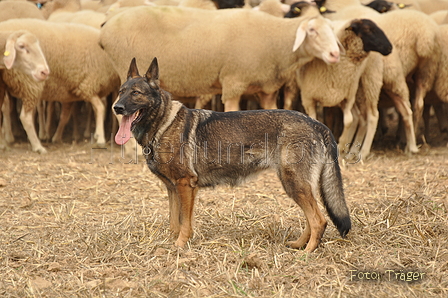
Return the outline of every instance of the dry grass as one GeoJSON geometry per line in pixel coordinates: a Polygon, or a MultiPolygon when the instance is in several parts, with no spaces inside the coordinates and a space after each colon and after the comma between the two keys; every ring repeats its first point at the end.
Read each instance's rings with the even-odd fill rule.
{"type": "Polygon", "coordinates": [[[49,154],[41,156],[30,152],[27,144],[21,144],[0,155],[0,297],[306,297],[446,297],[448,293],[448,212],[447,208],[448,178],[448,150],[444,147],[434,148],[411,157],[389,150],[385,152],[375,151],[375,156],[363,164],[349,165],[343,172],[347,201],[351,210],[353,227],[346,240],[340,238],[333,224],[329,224],[321,245],[314,253],[308,254],[285,247],[285,241],[297,238],[304,228],[304,216],[293,201],[286,196],[274,174],[269,172],[253,181],[234,189],[223,187],[199,192],[196,208],[196,226],[194,236],[185,250],[175,249],[168,230],[168,202],[162,185],[142,164],[122,164],[117,151],[91,150],[89,144],[49,146],[49,154]],[[358,280],[358,271],[381,273],[381,280],[358,280]],[[406,272],[417,272],[419,281],[400,281],[406,272]]]}

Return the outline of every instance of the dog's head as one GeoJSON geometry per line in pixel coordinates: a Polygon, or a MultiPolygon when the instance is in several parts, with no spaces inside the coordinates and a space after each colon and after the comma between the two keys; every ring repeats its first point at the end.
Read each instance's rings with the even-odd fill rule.
{"type": "Polygon", "coordinates": [[[119,129],[115,137],[116,143],[120,145],[124,144],[130,139],[131,133],[142,122],[147,119],[151,119],[151,115],[161,103],[162,99],[162,91],[159,84],[159,72],[157,58],[154,58],[147,71],[144,77],[139,75],[135,58],[133,58],[130,65],[127,76],[127,80],[120,88],[118,98],[113,107],[116,114],[123,116],[120,125],[119,129]]]}

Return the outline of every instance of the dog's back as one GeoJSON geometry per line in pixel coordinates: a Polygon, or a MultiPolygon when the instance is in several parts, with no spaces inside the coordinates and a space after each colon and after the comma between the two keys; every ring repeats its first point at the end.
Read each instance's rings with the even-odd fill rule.
{"type": "Polygon", "coordinates": [[[234,186],[240,184],[250,177],[270,168],[276,169],[286,191],[293,198],[297,197],[306,184],[310,185],[313,198],[321,197],[330,217],[337,227],[341,236],[345,236],[351,228],[349,212],[345,202],[341,175],[338,160],[337,144],[330,130],[323,124],[297,111],[277,110],[263,110],[221,113],[202,110],[193,110],[185,109],[185,117],[180,117],[182,124],[173,127],[169,134],[178,136],[179,143],[172,143],[173,148],[177,148],[172,162],[181,164],[188,168],[188,171],[197,177],[197,187],[206,187],[227,184],[234,186]]]}

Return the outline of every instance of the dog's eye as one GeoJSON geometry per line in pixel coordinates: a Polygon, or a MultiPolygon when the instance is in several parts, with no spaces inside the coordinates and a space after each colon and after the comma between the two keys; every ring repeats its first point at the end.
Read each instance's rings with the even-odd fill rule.
{"type": "Polygon", "coordinates": [[[137,95],[142,94],[138,91],[133,91],[132,93],[133,95],[137,95]]]}

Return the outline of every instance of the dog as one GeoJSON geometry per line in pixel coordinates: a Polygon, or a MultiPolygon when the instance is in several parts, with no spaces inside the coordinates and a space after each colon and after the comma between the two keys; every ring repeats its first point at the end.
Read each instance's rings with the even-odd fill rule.
{"type": "Polygon", "coordinates": [[[113,107],[116,114],[123,116],[115,138],[116,144],[123,145],[130,139],[132,133],[137,142],[141,145],[149,169],[165,183],[168,192],[170,215],[170,227],[177,237],[175,245],[182,248],[193,234],[192,223],[194,200],[199,188],[227,184],[233,186],[239,185],[249,177],[271,168],[275,169],[287,194],[303,209],[307,223],[303,233],[297,240],[286,243],[293,248],[304,248],[307,253],[316,249],[326,228],[327,222],[319,209],[316,200],[321,197],[329,215],[343,238],[351,228],[350,214],[345,201],[342,181],[338,159],[337,145],[331,131],[323,124],[297,111],[283,110],[262,110],[227,112],[219,112],[197,109],[189,109],[177,101],[172,100],[171,95],[160,87],[158,61],[154,58],[144,77],[139,75],[135,58],[130,63],[126,81],[120,88],[118,97],[113,107]]]}

